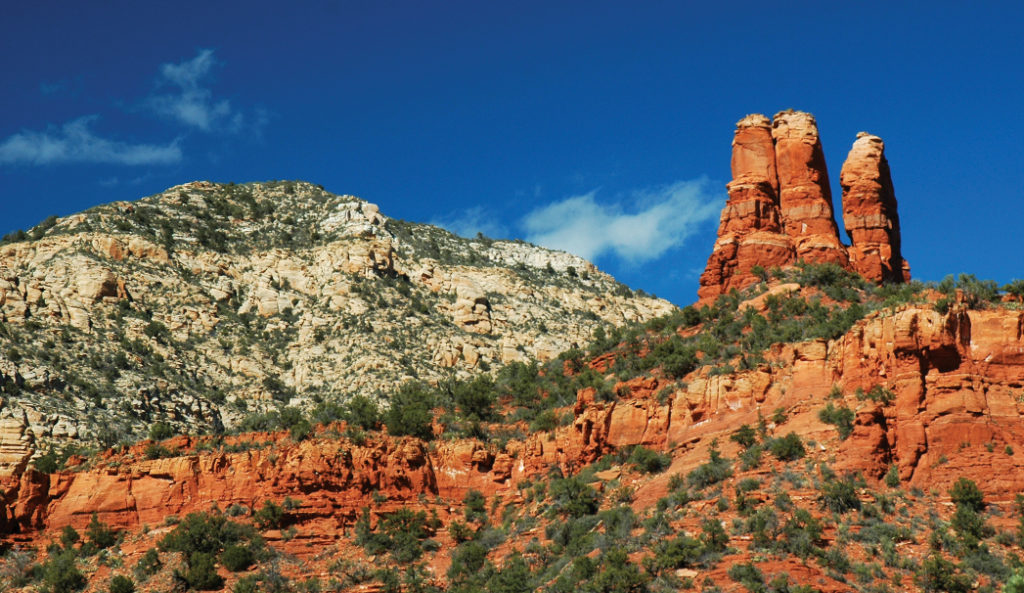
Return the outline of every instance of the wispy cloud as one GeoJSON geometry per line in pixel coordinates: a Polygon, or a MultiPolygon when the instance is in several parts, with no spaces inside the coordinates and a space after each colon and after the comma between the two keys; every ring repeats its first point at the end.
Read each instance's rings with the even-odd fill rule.
{"type": "Polygon", "coordinates": [[[450,213],[438,219],[432,220],[430,224],[444,228],[457,235],[468,238],[474,238],[479,233],[492,238],[499,238],[507,236],[507,230],[497,221],[497,217],[484,208],[478,206],[464,210],[450,213]]]}
{"type": "Polygon", "coordinates": [[[248,116],[233,107],[228,99],[216,99],[207,83],[217,65],[213,50],[206,49],[198,52],[195,58],[179,63],[166,63],[161,65],[158,83],[161,88],[170,87],[171,91],[150,96],[144,104],[154,113],[203,132],[227,132],[236,133],[246,129],[258,132],[267,121],[266,112],[258,110],[248,116]]]}
{"type": "Polygon", "coordinates": [[[656,259],[670,249],[683,245],[688,237],[702,225],[716,219],[725,197],[709,190],[707,179],[695,181],[683,181],[653,189],[634,192],[615,202],[601,204],[595,198],[597,191],[559,201],[530,212],[521,220],[529,241],[546,247],[564,250],[591,260],[610,254],[636,264],[656,259]]]}
{"type": "Polygon", "coordinates": [[[72,120],[59,128],[51,127],[44,131],[25,130],[9,137],[0,144],[0,163],[41,165],[60,163],[102,163],[128,165],[170,164],[182,160],[182,153],[177,139],[166,145],[142,144],[133,144],[97,136],[90,128],[99,116],[91,115],[72,120]]]}

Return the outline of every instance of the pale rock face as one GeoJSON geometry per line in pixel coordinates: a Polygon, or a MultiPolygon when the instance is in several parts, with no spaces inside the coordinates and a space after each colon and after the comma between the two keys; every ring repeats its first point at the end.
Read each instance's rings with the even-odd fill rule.
{"type": "Polygon", "coordinates": [[[27,420],[23,411],[20,415],[15,415],[11,410],[5,409],[0,414],[0,478],[21,474],[24,470],[34,451],[34,436],[27,426],[27,420]]]}
{"type": "Polygon", "coordinates": [[[468,331],[485,334],[490,333],[492,327],[490,311],[490,304],[485,293],[471,280],[467,278],[460,278],[455,281],[454,291],[456,295],[456,300],[453,310],[454,322],[468,331]]]}
{"type": "Polygon", "coordinates": [[[23,392],[8,399],[4,409],[27,415],[31,429],[40,441],[93,440],[105,428],[127,433],[161,418],[181,427],[232,425],[249,412],[264,410],[274,399],[306,406],[311,395],[328,393],[342,399],[356,393],[386,394],[409,379],[436,381],[451,375],[462,378],[515,361],[548,360],[567,348],[587,343],[596,327],[650,319],[675,310],[670,303],[646,296],[623,296],[615,280],[581,258],[519,242],[459,239],[440,229],[389,219],[373,204],[351,196],[334,196],[306,183],[223,185],[195,181],[135,202],[118,202],[62,219],[39,240],[0,246],[0,321],[27,344],[55,340],[55,360],[38,359],[32,350],[17,364],[3,358],[11,343],[0,333],[0,377],[25,386],[23,392]],[[114,354],[124,349],[125,359],[115,362],[114,354]],[[96,391],[87,397],[83,384],[96,391]]]}

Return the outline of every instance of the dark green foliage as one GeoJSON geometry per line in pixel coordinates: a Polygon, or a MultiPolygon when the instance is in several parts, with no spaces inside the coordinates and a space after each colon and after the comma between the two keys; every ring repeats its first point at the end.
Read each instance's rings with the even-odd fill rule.
{"type": "Polygon", "coordinates": [[[891,465],[885,476],[884,480],[886,485],[891,488],[895,488],[899,486],[901,482],[900,481],[898,469],[896,465],[891,465]]]}
{"type": "Polygon", "coordinates": [[[975,482],[965,477],[961,477],[954,483],[949,492],[952,501],[958,506],[967,508],[976,512],[982,511],[985,507],[984,496],[980,489],[975,482]]]}
{"type": "Polygon", "coordinates": [[[720,452],[717,447],[717,441],[712,441],[709,451],[710,458],[709,461],[697,467],[688,474],[687,479],[691,487],[701,489],[724,480],[732,475],[731,462],[725,458],[721,456],[720,452]]]}
{"type": "Polygon", "coordinates": [[[658,575],[675,569],[698,566],[705,554],[705,546],[700,540],[685,535],[681,535],[676,538],[661,542],[655,545],[653,556],[648,558],[644,566],[650,574],[658,575]]]}
{"type": "Polygon", "coordinates": [[[345,405],[345,410],[343,417],[350,425],[357,426],[365,430],[370,430],[375,429],[380,421],[380,413],[377,404],[369,398],[361,394],[357,394],[350,399],[345,405]]]}
{"type": "Polygon", "coordinates": [[[166,422],[161,421],[151,424],[148,431],[148,435],[151,440],[158,441],[164,440],[173,437],[176,433],[172,426],[166,422]]]}
{"type": "Polygon", "coordinates": [[[146,445],[143,451],[144,457],[148,460],[153,460],[172,457],[176,456],[178,454],[176,450],[155,443],[151,443],[146,445]]]}
{"type": "Polygon", "coordinates": [[[72,526],[68,525],[63,528],[60,539],[61,546],[66,550],[72,550],[76,544],[80,541],[80,534],[72,526]]]}
{"type": "Polygon", "coordinates": [[[431,411],[435,404],[434,396],[426,386],[415,382],[407,382],[392,397],[389,408],[384,415],[384,421],[388,429],[389,434],[396,436],[412,436],[425,440],[430,440],[434,437],[431,425],[433,417],[431,411]]]}
{"type": "Polygon", "coordinates": [[[41,568],[42,578],[45,589],[50,593],[69,593],[80,590],[85,586],[87,579],[78,569],[76,565],[76,556],[73,551],[65,550],[51,557],[41,568]]]}
{"type": "Polygon", "coordinates": [[[701,524],[702,530],[701,541],[706,551],[713,553],[720,553],[725,551],[728,545],[729,537],[725,530],[722,526],[720,521],[713,519],[704,519],[701,524]]]}
{"type": "Polygon", "coordinates": [[[481,375],[468,382],[458,382],[452,386],[452,397],[461,415],[466,419],[481,422],[493,421],[497,419],[494,409],[496,389],[494,382],[487,375],[481,375]]]}
{"type": "Polygon", "coordinates": [[[423,554],[423,542],[432,534],[425,511],[416,512],[404,507],[381,518],[376,533],[370,527],[369,509],[365,508],[355,527],[357,544],[363,547],[367,553],[375,555],[389,552],[396,562],[407,563],[417,560],[423,554]]]}
{"type": "Polygon", "coordinates": [[[833,477],[824,481],[821,486],[821,494],[818,499],[822,507],[830,511],[842,514],[852,510],[860,509],[861,504],[856,491],[858,482],[856,476],[848,475],[842,478],[833,477]]]}
{"type": "Polygon", "coordinates": [[[633,465],[638,470],[644,473],[659,473],[668,468],[671,463],[671,456],[655,452],[642,446],[637,446],[632,449],[627,462],[633,465]]]}
{"type": "Polygon", "coordinates": [[[91,517],[91,521],[87,526],[86,535],[94,546],[99,549],[105,549],[115,544],[117,540],[117,535],[115,531],[99,521],[97,515],[94,511],[91,517]]]}
{"type": "Polygon", "coordinates": [[[957,574],[955,565],[937,553],[932,553],[922,564],[915,577],[915,581],[925,593],[965,593],[971,590],[971,581],[966,575],[957,574]]]}
{"type": "Polygon", "coordinates": [[[764,576],[756,566],[751,563],[738,563],[731,566],[728,571],[728,575],[732,580],[741,584],[751,592],[765,592],[764,576]]]}
{"type": "Polygon", "coordinates": [[[242,571],[250,567],[255,560],[254,553],[247,547],[233,544],[226,546],[221,555],[221,561],[225,568],[232,572],[237,572],[242,571]]]}
{"type": "Polygon", "coordinates": [[[790,461],[802,458],[806,455],[806,450],[798,434],[791,432],[784,437],[772,439],[768,445],[769,451],[778,459],[782,461],[790,461]]]}
{"type": "MultiPolygon", "coordinates": [[[[184,572],[176,571],[175,576],[190,588],[200,590],[219,589],[221,584],[216,586],[219,578],[213,568],[215,557],[228,547],[246,545],[250,551],[261,550],[264,544],[262,539],[253,527],[231,521],[219,514],[205,513],[191,513],[158,543],[160,550],[181,552],[186,559],[187,568],[184,572]]],[[[159,566],[159,559],[155,555],[151,558],[144,557],[136,568],[137,574],[151,575],[159,566]]]]}
{"type": "Polygon", "coordinates": [[[513,593],[529,593],[535,590],[535,586],[533,582],[533,576],[528,565],[521,555],[517,553],[506,559],[500,569],[492,569],[487,576],[486,583],[482,586],[482,590],[490,592],[513,593]]]}
{"type": "Polygon", "coordinates": [[[735,442],[745,449],[748,449],[756,444],[757,440],[757,436],[755,430],[747,424],[743,424],[730,436],[730,440],[735,442]]]}
{"type": "Polygon", "coordinates": [[[559,513],[572,517],[580,517],[596,513],[599,506],[599,496],[596,490],[584,481],[579,475],[566,478],[552,480],[549,486],[549,493],[553,506],[559,513]]]}
{"type": "Polygon", "coordinates": [[[841,440],[844,440],[849,437],[853,430],[853,423],[854,415],[853,411],[844,406],[836,407],[832,402],[828,402],[825,408],[819,411],[818,416],[821,421],[836,426],[841,440]]]}
{"type": "Polygon", "coordinates": [[[215,567],[215,560],[212,554],[204,552],[193,552],[188,556],[185,571],[175,570],[175,579],[185,584],[188,589],[203,591],[220,590],[224,584],[224,579],[217,574],[215,567]]]}
{"type": "Polygon", "coordinates": [[[698,367],[696,346],[687,343],[676,334],[657,344],[648,355],[648,364],[653,367],[660,366],[666,377],[673,378],[681,378],[698,367]]]}
{"type": "Polygon", "coordinates": [[[150,548],[139,560],[134,569],[134,573],[138,579],[143,580],[153,575],[160,569],[162,565],[156,548],[150,548]]]}
{"type": "Polygon", "coordinates": [[[281,506],[268,499],[265,500],[262,508],[253,514],[253,522],[260,530],[282,528],[285,517],[285,513],[281,506]]]}
{"type": "Polygon", "coordinates": [[[131,579],[122,575],[117,575],[111,579],[109,587],[109,593],[134,593],[135,589],[135,584],[131,579]]]}
{"type": "Polygon", "coordinates": [[[449,579],[455,584],[462,583],[478,573],[482,569],[487,558],[487,549],[477,541],[468,541],[458,546],[452,555],[451,565],[447,573],[449,579]]]}
{"type": "Polygon", "coordinates": [[[787,551],[802,558],[806,558],[815,552],[820,542],[823,529],[821,522],[816,519],[806,509],[796,509],[793,515],[785,524],[782,529],[782,547],[787,551]]]}
{"type": "Polygon", "coordinates": [[[629,561],[626,551],[618,546],[606,550],[597,563],[602,569],[580,585],[580,591],[584,593],[642,593],[648,590],[649,577],[641,572],[637,566],[629,561]]]}
{"type": "Polygon", "coordinates": [[[483,494],[476,490],[470,489],[464,500],[465,507],[464,512],[466,521],[481,524],[486,523],[488,518],[486,510],[486,500],[483,494]]]}
{"type": "Polygon", "coordinates": [[[997,282],[990,280],[980,280],[971,274],[960,274],[956,277],[948,276],[941,281],[936,288],[950,298],[957,296],[958,291],[963,303],[970,309],[978,309],[998,300],[999,292],[997,282]]]}

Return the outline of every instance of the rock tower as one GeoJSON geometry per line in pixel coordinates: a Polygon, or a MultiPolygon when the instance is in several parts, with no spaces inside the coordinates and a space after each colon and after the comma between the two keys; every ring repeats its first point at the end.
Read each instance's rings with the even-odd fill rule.
{"type": "Polygon", "coordinates": [[[700,282],[698,296],[702,302],[709,302],[734,288],[740,289],[757,281],[752,269],[789,265],[801,260],[810,263],[833,263],[857,272],[874,282],[901,282],[909,280],[909,267],[900,254],[899,222],[890,173],[880,137],[860,133],[840,174],[843,195],[844,225],[853,245],[845,246],[840,240],[833,207],[828,173],[815,118],[809,113],[790,110],[777,113],[772,120],[761,114],[748,115],[737,123],[732,148],[732,180],[727,186],[729,197],[721,216],[717,239],[700,282]]]}

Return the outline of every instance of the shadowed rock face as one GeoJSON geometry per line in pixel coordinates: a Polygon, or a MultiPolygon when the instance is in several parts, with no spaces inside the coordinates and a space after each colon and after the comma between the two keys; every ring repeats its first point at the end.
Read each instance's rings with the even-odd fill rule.
{"type": "Polygon", "coordinates": [[[908,281],[910,277],[909,266],[902,258],[900,250],[900,232],[899,219],[889,166],[884,154],[884,143],[881,138],[861,131],[852,147],[841,171],[840,182],[843,193],[843,218],[846,231],[853,244],[849,252],[852,267],[867,279],[877,282],[893,282],[908,281]]]}
{"type": "Polygon", "coordinates": [[[727,185],[729,198],[721,216],[718,236],[697,292],[701,302],[709,302],[734,288],[740,289],[759,280],[752,270],[758,266],[766,269],[802,261],[813,263],[833,263],[858,272],[874,282],[908,282],[910,269],[899,253],[899,226],[890,174],[880,138],[868,135],[859,136],[842,171],[844,222],[854,247],[846,247],[840,240],[834,213],[826,163],[814,117],[808,113],[790,110],[777,113],[772,121],[760,114],[748,115],[737,123],[732,148],[732,181],[727,185]]]}

